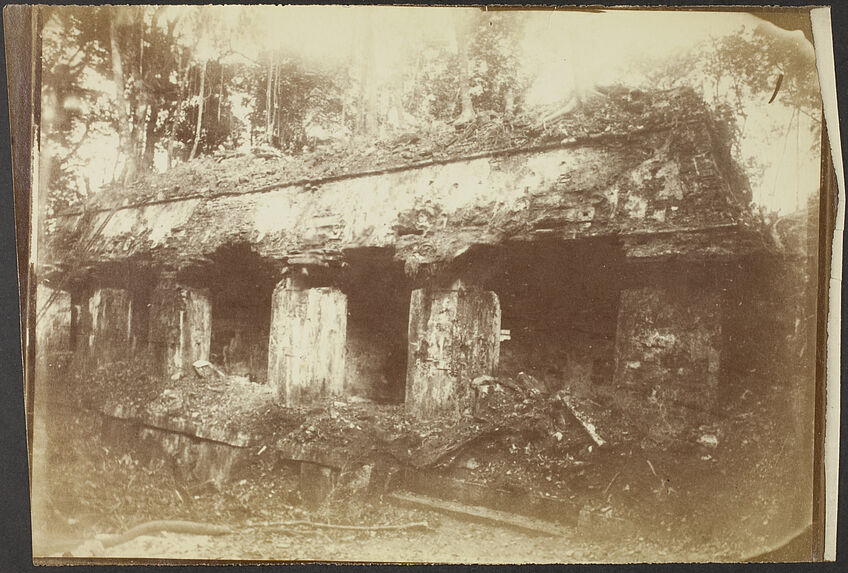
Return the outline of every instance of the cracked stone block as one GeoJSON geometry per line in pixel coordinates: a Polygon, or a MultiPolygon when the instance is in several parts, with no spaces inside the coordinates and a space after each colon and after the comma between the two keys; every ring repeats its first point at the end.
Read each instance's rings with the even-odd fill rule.
{"type": "Polygon", "coordinates": [[[211,299],[208,289],[193,288],[164,279],[156,286],[152,298],[149,339],[157,361],[166,375],[173,377],[189,373],[193,367],[193,363],[200,360],[208,361],[210,356],[211,334],[211,299]]]}
{"type": "Polygon", "coordinates": [[[497,295],[493,292],[466,286],[458,281],[449,289],[418,289],[412,292],[410,302],[408,340],[409,345],[406,399],[409,408],[416,414],[425,415],[448,412],[460,413],[473,403],[472,381],[480,375],[494,375],[499,361],[501,309],[497,295]]]}
{"type": "Polygon", "coordinates": [[[288,405],[303,405],[344,394],[344,384],[347,320],[347,296],[334,287],[299,288],[284,280],[276,288],[272,297],[272,313],[269,343],[268,381],[275,387],[279,402],[288,405]]]}

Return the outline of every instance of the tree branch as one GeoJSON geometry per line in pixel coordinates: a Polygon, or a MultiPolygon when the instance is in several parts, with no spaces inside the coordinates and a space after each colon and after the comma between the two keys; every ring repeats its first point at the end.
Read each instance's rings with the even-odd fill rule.
{"type": "Polygon", "coordinates": [[[340,530],[359,531],[389,531],[415,529],[428,529],[429,525],[426,521],[406,523],[395,525],[346,525],[315,522],[304,520],[293,520],[291,521],[265,522],[255,523],[247,526],[252,529],[257,528],[285,528],[303,526],[315,528],[340,530]]]}

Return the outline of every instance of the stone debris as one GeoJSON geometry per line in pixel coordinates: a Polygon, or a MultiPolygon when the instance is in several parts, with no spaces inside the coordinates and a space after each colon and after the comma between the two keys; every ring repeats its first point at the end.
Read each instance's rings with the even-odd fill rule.
{"type": "Polygon", "coordinates": [[[196,373],[202,378],[208,378],[211,376],[225,377],[226,375],[218,368],[208,361],[204,360],[197,360],[192,365],[196,373]]]}
{"type": "Polygon", "coordinates": [[[600,435],[597,430],[595,424],[590,421],[590,417],[578,407],[576,406],[566,392],[561,392],[556,395],[570,411],[574,417],[583,427],[587,433],[598,447],[606,446],[607,442],[600,435]]]}
{"type": "Polygon", "coordinates": [[[718,439],[715,435],[711,434],[704,434],[698,438],[698,443],[704,446],[711,448],[716,448],[718,445],[718,439]]]}

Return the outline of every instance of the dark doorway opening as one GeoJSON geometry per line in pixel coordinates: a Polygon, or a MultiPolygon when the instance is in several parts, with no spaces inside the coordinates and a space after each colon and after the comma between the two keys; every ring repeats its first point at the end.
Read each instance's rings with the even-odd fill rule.
{"type": "Polygon", "coordinates": [[[208,288],[210,292],[212,311],[212,327],[210,351],[210,360],[229,375],[248,377],[252,381],[263,383],[267,380],[268,344],[271,315],[271,296],[280,276],[279,264],[258,255],[246,244],[224,245],[209,257],[211,263],[185,273],[182,278],[191,283],[208,288]]]}
{"type": "Polygon", "coordinates": [[[346,394],[368,398],[378,402],[394,403],[403,401],[406,381],[408,312],[411,286],[404,272],[403,263],[394,259],[392,249],[378,248],[350,249],[344,253],[348,265],[343,275],[341,287],[348,299],[346,370],[346,394]]]}
{"type": "Polygon", "coordinates": [[[470,250],[458,263],[458,272],[476,276],[484,288],[496,292],[500,299],[504,339],[501,344],[499,374],[511,378],[524,371],[542,381],[552,392],[568,386],[574,392],[589,391],[612,381],[615,366],[614,359],[619,296],[623,286],[625,269],[623,252],[614,240],[600,240],[518,242],[470,250]]]}

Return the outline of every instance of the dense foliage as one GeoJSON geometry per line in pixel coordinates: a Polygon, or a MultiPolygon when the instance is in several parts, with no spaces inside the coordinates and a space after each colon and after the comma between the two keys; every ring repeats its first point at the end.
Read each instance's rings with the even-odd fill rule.
{"type": "MultiPolygon", "coordinates": [[[[107,182],[130,183],[143,173],[164,169],[199,156],[225,155],[231,150],[250,147],[278,154],[296,154],[330,144],[364,148],[376,141],[392,141],[407,134],[463,127],[471,121],[490,118],[503,122],[528,111],[525,96],[539,73],[539,62],[529,63],[521,49],[528,36],[528,12],[456,10],[450,18],[393,31],[391,20],[362,10],[342,21],[347,40],[335,40],[335,53],[311,57],[308,49],[276,37],[288,34],[269,18],[273,8],[141,6],[63,6],[42,8],[42,147],[41,180],[48,186],[50,212],[78,204],[107,182]],[[386,37],[395,38],[387,50],[386,37]]],[[[817,118],[819,105],[815,69],[793,44],[762,29],[742,29],[660,62],[649,62],[642,74],[653,87],[695,86],[729,127],[736,157],[754,177],[762,176],[763,165],[739,152],[752,103],[769,98],[779,78],[781,85],[777,103],[809,118],[817,118]]],[[[595,89],[574,77],[577,106],[595,89]]],[[[564,76],[558,105],[540,112],[543,117],[572,99],[564,76]]],[[[577,53],[575,61],[591,58],[577,53]]]]}

